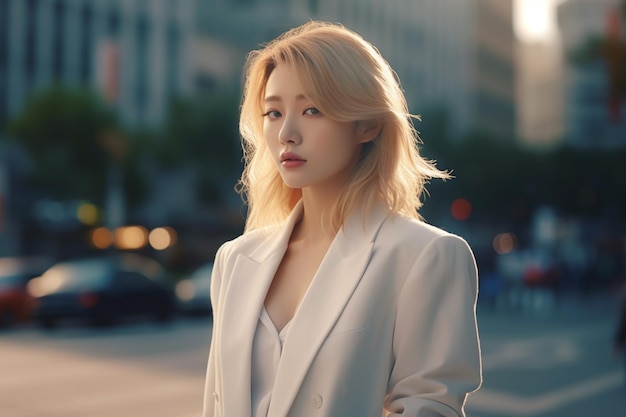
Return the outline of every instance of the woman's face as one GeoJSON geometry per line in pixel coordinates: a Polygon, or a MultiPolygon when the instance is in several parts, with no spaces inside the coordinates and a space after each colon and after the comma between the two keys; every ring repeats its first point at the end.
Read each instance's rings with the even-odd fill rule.
{"type": "Polygon", "coordinates": [[[339,188],[346,178],[349,171],[358,158],[361,143],[366,140],[359,133],[356,123],[335,121],[319,111],[306,93],[303,85],[300,81],[296,67],[283,64],[277,66],[270,75],[266,85],[264,101],[264,137],[270,152],[276,163],[281,176],[286,185],[291,188],[303,189],[308,187],[317,188],[339,188]]]}

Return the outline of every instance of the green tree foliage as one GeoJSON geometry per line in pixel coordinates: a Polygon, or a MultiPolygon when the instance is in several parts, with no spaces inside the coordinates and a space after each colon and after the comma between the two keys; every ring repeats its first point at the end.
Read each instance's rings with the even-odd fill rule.
{"type": "MultiPolygon", "coordinates": [[[[449,206],[454,199],[462,197],[470,200],[473,206],[472,219],[497,223],[525,223],[530,220],[536,208],[545,205],[553,206],[561,215],[585,217],[601,217],[626,221],[626,202],[622,197],[626,192],[626,171],[615,168],[621,166],[626,159],[626,149],[604,150],[578,149],[562,146],[546,149],[529,149],[512,142],[497,141],[476,135],[453,143],[445,140],[435,145],[440,168],[451,170],[455,178],[443,184],[438,180],[429,187],[434,198],[426,204],[425,209],[432,214],[439,210],[449,211],[449,206]]],[[[428,147],[438,139],[426,140],[425,156],[432,157],[428,147]]]]}
{"type": "Polygon", "coordinates": [[[230,88],[195,101],[179,101],[172,104],[167,126],[163,132],[147,135],[154,144],[154,153],[156,161],[162,169],[170,169],[190,164],[196,172],[199,180],[199,196],[202,201],[208,203],[217,203],[219,198],[218,190],[223,179],[241,171],[241,150],[238,132],[238,93],[230,88]]]}
{"type": "Polygon", "coordinates": [[[129,186],[126,190],[131,202],[136,201],[141,195],[141,188],[132,164],[126,156],[132,152],[118,128],[115,116],[112,111],[104,106],[92,92],[83,90],[73,90],[57,85],[32,96],[28,101],[22,113],[8,123],[7,133],[9,137],[17,141],[29,154],[33,162],[33,168],[29,180],[30,185],[47,197],[61,200],[84,199],[101,203],[105,192],[107,171],[116,149],[118,154],[114,162],[125,165],[125,177],[129,186]],[[106,139],[115,136],[116,140],[106,139]]]}

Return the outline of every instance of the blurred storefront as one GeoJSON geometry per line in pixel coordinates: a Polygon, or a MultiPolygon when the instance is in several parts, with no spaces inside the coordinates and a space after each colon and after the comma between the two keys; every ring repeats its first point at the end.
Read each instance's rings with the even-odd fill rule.
{"type": "Polygon", "coordinates": [[[570,144],[577,147],[603,149],[622,148],[626,146],[626,60],[626,38],[624,34],[626,23],[626,7],[622,0],[570,0],[559,5],[558,17],[563,43],[563,51],[566,61],[565,79],[566,83],[566,125],[565,140],[570,144]]]}

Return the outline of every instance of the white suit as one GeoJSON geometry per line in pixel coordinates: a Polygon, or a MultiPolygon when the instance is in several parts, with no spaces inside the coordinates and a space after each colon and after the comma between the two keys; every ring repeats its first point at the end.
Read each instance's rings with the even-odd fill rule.
{"type": "MultiPolygon", "coordinates": [[[[391,214],[380,205],[364,221],[359,212],[352,216],[334,239],[293,319],[278,368],[268,417],[293,417],[316,416],[332,417],[429,416],[461,416],[467,395],[481,385],[481,362],[475,311],[477,295],[477,270],[471,250],[463,239],[422,222],[391,214]]],[[[250,232],[223,245],[217,253],[212,278],[212,296],[214,320],[205,391],[204,416],[251,417],[251,348],[265,296],[284,254],[293,228],[302,211],[300,202],[282,226],[250,232]]]]}

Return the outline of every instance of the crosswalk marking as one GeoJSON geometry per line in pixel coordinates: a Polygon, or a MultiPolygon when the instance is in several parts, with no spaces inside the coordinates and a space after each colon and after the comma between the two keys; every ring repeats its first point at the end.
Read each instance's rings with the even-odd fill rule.
{"type": "Polygon", "coordinates": [[[597,373],[582,380],[571,380],[567,385],[536,395],[522,395],[505,391],[496,386],[490,386],[488,376],[490,371],[505,372],[515,372],[520,369],[527,371],[532,370],[543,372],[565,366],[572,367],[583,362],[588,354],[585,347],[599,342],[606,343],[607,335],[611,333],[613,323],[607,321],[591,325],[581,326],[549,334],[527,337],[516,340],[495,338],[486,343],[489,352],[483,352],[483,369],[486,373],[486,386],[470,396],[467,402],[468,416],[475,417],[481,413],[503,417],[529,417],[541,415],[572,403],[590,398],[613,389],[624,383],[624,377],[621,371],[616,371],[605,368],[597,370],[597,373]]]}

